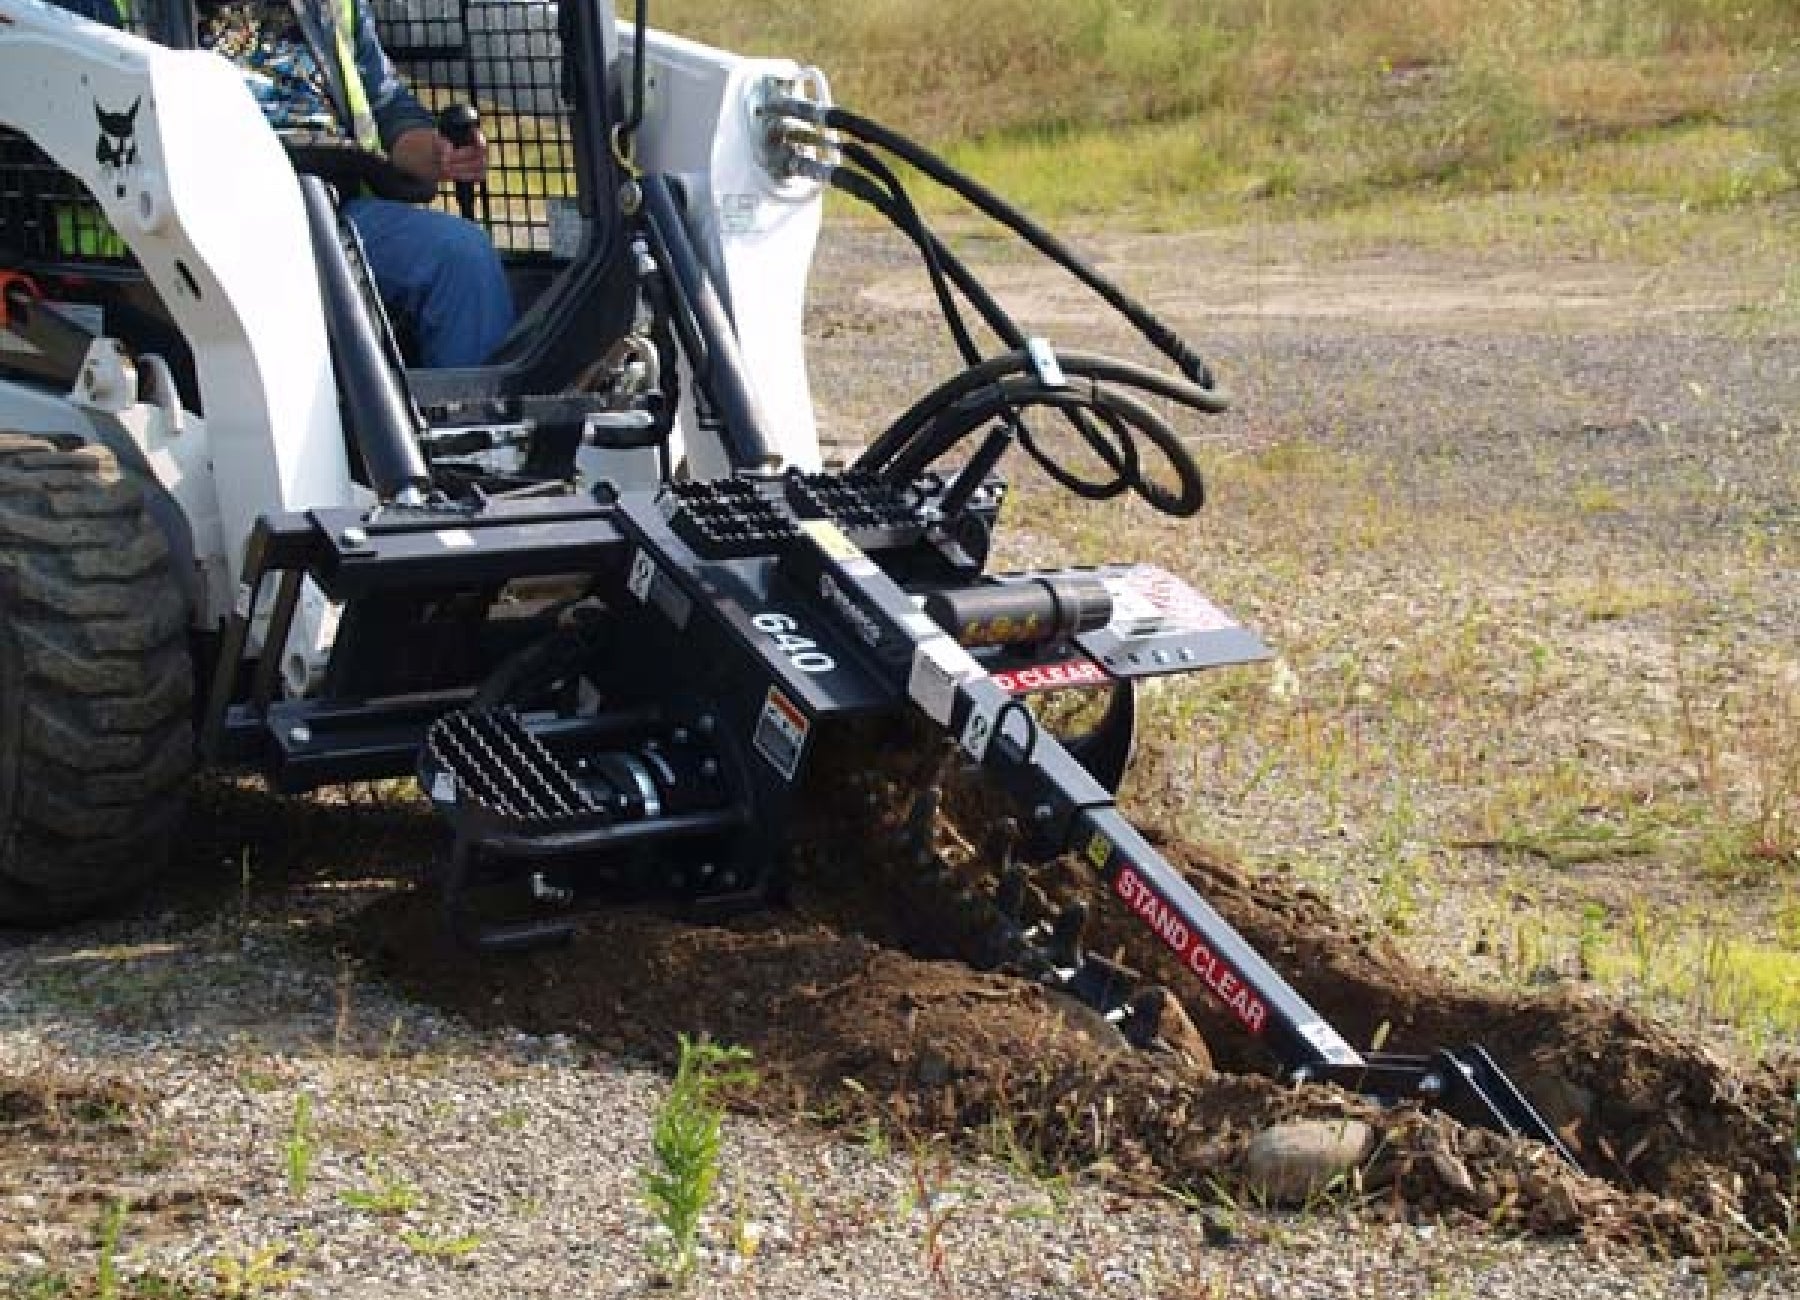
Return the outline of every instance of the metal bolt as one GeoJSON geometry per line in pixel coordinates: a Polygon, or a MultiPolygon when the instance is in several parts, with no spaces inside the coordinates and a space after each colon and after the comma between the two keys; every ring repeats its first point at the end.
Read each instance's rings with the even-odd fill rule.
{"type": "Polygon", "coordinates": [[[1039,823],[1047,823],[1053,820],[1055,816],[1055,809],[1049,803],[1040,803],[1032,809],[1032,818],[1039,823]]]}
{"type": "Polygon", "coordinates": [[[677,745],[685,745],[689,742],[690,734],[685,727],[677,727],[672,731],[671,736],[672,741],[677,745]]]}
{"type": "Polygon", "coordinates": [[[291,744],[298,746],[310,744],[312,737],[309,726],[301,725],[295,725],[288,731],[288,738],[291,744]]]}
{"type": "Polygon", "coordinates": [[[695,724],[697,729],[701,735],[711,735],[716,728],[717,722],[715,716],[709,713],[700,715],[695,724]]]}
{"type": "Polygon", "coordinates": [[[725,889],[731,889],[736,887],[738,882],[735,872],[727,871],[720,876],[719,881],[720,886],[725,889]]]}
{"type": "Polygon", "coordinates": [[[357,526],[345,527],[341,536],[341,540],[345,546],[352,548],[360,548],[366,546],[368,542],[368,534],[364,528],[357,526]]]}
{"type": "Polygon", "coordinates": [[[720,766],[716,760],[709,758],[702,762],[700,770],[703,776],[709,778],[715,777],[719,774],[720,766]]]}
{"type": "Polygon", "coordinates": [[[1441,1075],[1435,1072],[1430,1072],[1422,1076],[1417,1086],[1419,1094],[1428,1098],[1438,1098],[1445,1092],[1445,1081],[1441,1075]]]}

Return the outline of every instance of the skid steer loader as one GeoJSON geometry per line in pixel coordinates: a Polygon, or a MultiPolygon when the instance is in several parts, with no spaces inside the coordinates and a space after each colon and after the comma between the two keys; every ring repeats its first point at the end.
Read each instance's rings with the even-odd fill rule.
{"type": "MultiPolygon", "coordinates": [[[[481,116],[495,165],[486,186],[438,197],[483,223],[501,251],[523,314],[491,364],[448,372],[415,367],[336,203],[345,184],[380,183],[385,160],[356,150],[292,151],[268,127],[236,69],[195,45],[190,0],[132,0],[119,31],[32,0],[0,1],[0,921],[45,925],[128,896],[164,859],[193,764],[259,773],[280,791],[413,774],[451,831],[441,888],[450,925],[484,952],[556,942],[585,904],[658,894],[703,910],[756,904],[777,895],[803,774],[834,733],[897,719],[928,753],[919,771],[965,768],[1011,806],[1022,857],[1076,853],[1293,1079],[1333,1081],[1560,1146],[1556,1136],[1480,1047],[1405,1056],[1357,1052],[1122,818],[1112,798],[1131,756],[1135,681],[1264,657],[1263,642],[1174,575],[1141,563],[1007,574],[988,570],[1010,454],[1097,503],[1131,493],[1178,517],[1201,507],[1201,474],[1166,413],[1224,409],[1206,365],[1175,334],[1031,220],[896,133],[833,103],[823,74],[788,61],[741,58],[658,32],[588,0],[375,0],[385,47],[432,106],[481,116]],[[966,368],[926,392],[846,467],[824,467],[801,349],[803,292],[828,186],[873,206],[915,243],[966,368]],[[917,213],[894,163],[951,188],[1082,281],[1169,360],[1163,371],[1029,338],[917,213]],[[1033,695],[1093,690],[1102,703],[1079,729],[1058,729],[1033,695]]],[[[997,962],[1083,997],[1117,1020],[1132,1014],[1119,967],[1081,952],[1077,917],[1024,917],[1018,867],[993,882],[997,962]]]]}

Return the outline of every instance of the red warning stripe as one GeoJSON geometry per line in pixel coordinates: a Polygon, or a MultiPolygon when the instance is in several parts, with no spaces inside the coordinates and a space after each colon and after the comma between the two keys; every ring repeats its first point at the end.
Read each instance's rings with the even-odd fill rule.
{"type": "Polygon", "coordinates": [[[1063,661],[992,673],[992,680],[1011,694],[1018,695],[1066,689],[1081,689],[1107,685],[1111,680],[1101,667],[1090,659],[1078,657],[1063,661]]]}

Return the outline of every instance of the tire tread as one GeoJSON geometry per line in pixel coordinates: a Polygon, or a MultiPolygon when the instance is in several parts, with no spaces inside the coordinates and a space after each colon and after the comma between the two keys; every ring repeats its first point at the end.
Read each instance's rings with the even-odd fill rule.
{"type": "Polygon", "coordinates": [[[187,648],[187,611],[165,539],[147,507],[141,484],[102,446],[0,431],[0,640],[0,801],[0,923],[47,925],[97,910],[138,890],[163,864],[181,817],[192,760],[192,670],[187,648]]]}

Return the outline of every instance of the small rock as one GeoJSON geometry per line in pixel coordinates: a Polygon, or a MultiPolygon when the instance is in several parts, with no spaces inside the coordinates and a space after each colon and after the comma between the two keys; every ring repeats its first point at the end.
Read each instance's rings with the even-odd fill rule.
{"type": "Polygon", "coordinates": [[[1267,690],[1271,698],[1284,702],[1298,698],[1301,693],[1301,684],[1299,676],[1285,659],[1277,659],[1271,671],[1267,690]]]}
{"type": "Polygon", "coordinates": [[[1476,1196],[1475,1184],[1464,1162],[1456,1156],[1444,1151],[1433,1151],[1430,1157],[1431,1166],[1441,1185],[1455,1196],[1472,1199],[1476,1196]]]}
{"type": "Polygon", "coordinates": [[[1367,1157],[1373,1145],[1374,1134],[1370,1124],[1355,1119],[1294,1121],[1267,1128],[1251,1140],[1246,1154],[1249,1184],[1271,1205],[1298,1206],[1332,1189],[1367,1157]]]}

